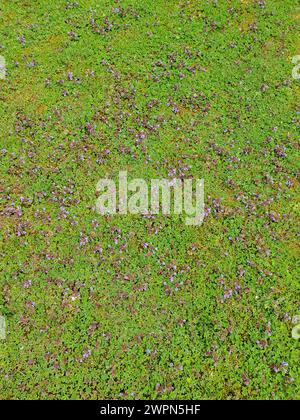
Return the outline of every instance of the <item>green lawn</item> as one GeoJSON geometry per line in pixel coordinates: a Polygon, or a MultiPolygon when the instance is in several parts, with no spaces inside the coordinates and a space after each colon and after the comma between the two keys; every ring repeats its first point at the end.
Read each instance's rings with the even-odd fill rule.
{"type": "Polygon", "coordinates": [[[300,79],[292,79],[293,56],[300,55],[300,2],[296,0],[119,0],[46,0],[0,0],[0,54],[6,60],[6,78],[0,81],[0,189],[0,313],[6,320],[6,339],[0,340],[0,399],[300,399],[299,341],[292,337],[293,318],[300,314],[298,257],[299,221],[299,169],[300,79]],[[140,177],[144,179],[182,177],[205,178],[206,218],[201,226],[186,226],[182,216],[102,216],[95,212],[96,184],[100,178],[116,176],[121,170],[127,170],[130,178],[140,177]]]}

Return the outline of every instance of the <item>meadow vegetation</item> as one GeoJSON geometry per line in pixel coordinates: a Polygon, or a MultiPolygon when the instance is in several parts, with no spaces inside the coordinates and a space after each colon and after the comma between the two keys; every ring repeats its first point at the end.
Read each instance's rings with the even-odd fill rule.
{"type": "Polygon", "coordinates": [[[0,80],[0,175],[1,179],[0,230],[0,314],[6,318],[7,338],[0,341],[0,398],[8,399],[298,399],[300,387],[299,366],[299,340],[292,337],[293,318],[299,314],[299,270],[297,266],[299,231],[299,183],[297,179],[299,148],[300,107],[299,101],[300,81],[292,78],[292,56],[299,55],[300,4],[298,0],[119,0],[35,0],[0,0],[0,55],[5,57],[7,71],[5,80],[0,80]],[[205,217],[202,226],[186,226],[182,215],[123,215],[101,216],[95,212],[96,186],[100,178],[117,176],[124,169],[130,178],[205,178],[205,217]]]}

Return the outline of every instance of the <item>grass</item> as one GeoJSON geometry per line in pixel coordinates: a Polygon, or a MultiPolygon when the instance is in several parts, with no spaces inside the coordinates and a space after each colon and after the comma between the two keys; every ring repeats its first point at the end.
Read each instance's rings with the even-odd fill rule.
{"type": "Polygon", "coordinates": [[[292,338],[293,317],[300,314],[299,299],[298,239],[299,183],[297,179],[299,143],[299,103],[300,81],[292,78],[292,56],[300,54],[299,33],[299,4],[297,0],[248,1],[112,0],[45,1],[3,0],[0,5],[0,53],[7,62],[7,79],[0,80],[1,192],[0,225],[1,229],[0,312],[6,318],[7,338],[0,341],[0,397],[7,399],[299,399],[299,342],[292,338]],[[167,178],[170,171],[180,174],[187,165],[185,175],[205,179],[205,199],[207,214],[201,227],[186,226],[181,216],[101,216],[94,211],[96,183],[101,178],[127,169],[130,177],[167,178]],[[141,131],[146,135],[142,142],[135,142],[141,131]]]}

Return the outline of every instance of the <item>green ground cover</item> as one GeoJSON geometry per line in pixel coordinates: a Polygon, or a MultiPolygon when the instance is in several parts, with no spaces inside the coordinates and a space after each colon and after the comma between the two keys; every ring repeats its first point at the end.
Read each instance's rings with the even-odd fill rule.
{"type": "Polygon", "coordinates": [[[246,399],[298,399],[300,386],[299,367],[299,341],[292,337],[293,317],[299,314],[299,272],[297,268],[299,224],[299,183],[297,173],[299,165],[300,81],[292,78],[292,57],[300,53],[300,2],[296,0],[236,1],[188,0],[83,0],[79,2],[54,0],[0,0],[0,54],[6,59],[7,75],[0,83],[0,174],[1,178],[0,231],[0,313],[6,320],[7,329],[6,340],[0,340],[0,398],[5,399],[246,399]],[[96,182],[101,178],[115,175],[121,170],[127,170],[130,177],[154,178],[191,177],[205,179],[206,216],[201,227],[186,226],[181,216],[101,216],[94,211],[96,182]]]}

